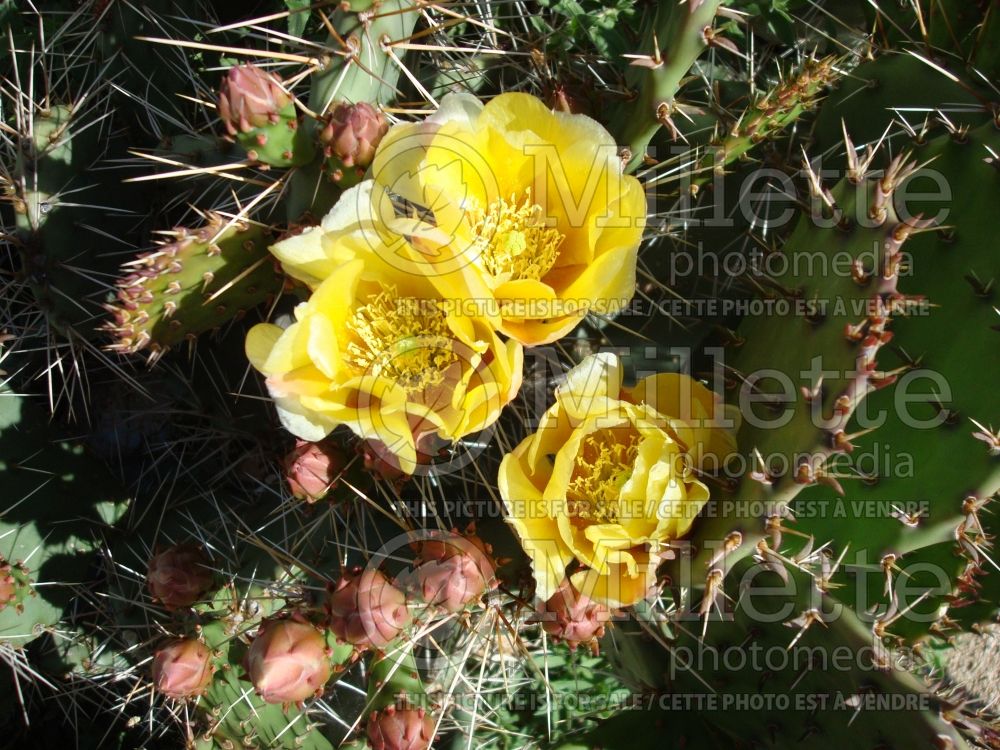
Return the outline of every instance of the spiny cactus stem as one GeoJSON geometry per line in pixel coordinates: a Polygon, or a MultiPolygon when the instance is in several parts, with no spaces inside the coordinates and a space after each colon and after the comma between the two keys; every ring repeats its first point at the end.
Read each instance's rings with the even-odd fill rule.
{"type": "Polygon", "coordinates": [[[308,107],[322,117],[337,99],[354,103],[365,101],[374,104],[382,104],[393,98],[399,73],[403,65],[395,56],[390,60],[389,44],[408,39],[419,15],[417,4],[407,0],[384,0],[359,12],[344,11],[336,14],[327,26],[330,33],[329,46],[338,53],[313,75],[308,107]]]}
{"type": "MultiPolygon", "coordinates": [[[[761,555],[760,543],[764,540],[769,516],[779,515],[807,485],[824,484],[843,495],[838,476],[827,467],[831,457],[852,449],[846,431],[855,409],[869,393],[892,384],[904,368],[887,372],[877,369],[876,354],[892,338],[887,329],[893,316],[904,311],[912,299],[898,290],[898,264],[902,246],[912,235],[929,230],[930,222],[918,216],[900,222],[892,211],[892,194],[918,167],[906,154],[899,154],[882,174],[872,173],[860,176],[866,183],[870,201],[867,207],[878,224],[862,242],[878,242],[879,261],[873,271],[873,285],[867,292],[869,312],[857,325],[849,324],[841,336],[852,345],[851,373],[840,390],[830,391],[816,383],[811,390],[803,387],[795,402],[796,419],[788,428],[787,437],[795,444],[808,448],[808,454],[782,476],[772,477],[760,459],[738,485],[725,491],[763,510],[754,517],[728,518],[724,524],[726,533],[739,532],[741,544],[720,551],[719,544],[706,545],[695,553],[691,569],[697,575],[707,570],[706,600],[715,568],[726,572],[738,559],[757,550],[761,555]],[[819,429],[808,416],[817,400],[823,405],[824,423],[819,429]]],[[[768,455],[764,444],[747,444],[747,449],[759,455],[768,455]]],[[[824,190],[815,176],[810,188],[815,200],[824,190]]],[[[721,540],[725,535],[714,530],[703,537],[721,540]]],[[[753,442],[770,437],[747,435],[740,438],[753,442]]],[[[840,213],[841,207],[834,201],[832,207],[840,213]]]]}
{"type": "Polygon", "coordinates": [[[637,85],[639,92],[636,99],[623,105],[612,122],[612,130],[623,150],[623,160],[627,159],[627,171],[634,171],[642,162],[650,142],[659,129],[665,126],[674,130],[672,116],[675,111],[675,97],[683,79],[702,52],[710,45],[712,23],[723,0],[702,0],[702,2],[660,4],[641,50],[648,55],[633,61],[637,73],[630,84],[637,85]]]}
{"type": "Polygon", "coordinates": [[[697,174],[692,181],[694,185],[701,185],[709,181],[711,175],[734,163],[761,141],[765,140],[772,132],[783,130],[792,124],[805,112],[813,108],[819,100],[819,96],[834,77],[835,58],[829,57],[818,60],[808,59],[795,76],[784,82],[749,107],[726,135],[710,145],[698,165],[697,174]]]}

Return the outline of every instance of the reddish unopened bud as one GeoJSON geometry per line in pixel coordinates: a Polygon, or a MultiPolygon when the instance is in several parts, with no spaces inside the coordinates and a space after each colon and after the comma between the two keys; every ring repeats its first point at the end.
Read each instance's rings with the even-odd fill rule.
{"type": "Polygon", "coordinates": [[[377,148],[388,129],[388,124],[380,111],[366,102],[351,104],[342,102],[336,105],[319,134],[319,139],[326,156],[335,158],[345,167],[365,168],[372,162],[377,148]]]}
{"type": "Polygon", "coordinates": [[[539,616],[544,631],[558,641],[565,641],[572,651],[582,644],[587,646],[596,653],[597,647],[597,639],[603,636],[606,622],[610,619],[610,610],[605,606],[576,591],[568,581],[564,581],[552,597],[546,602],[539,616]]]}
{"type": "Polygon", "coordinates": [[[372,750],[428,750],[434,738],[434,729],[435,723],[432,717],[420,708],[398,708],[390,706],[384,710],[373,712],[369,718],[367,728],[368,739],[372,750]]]}
{"type": "Polygon", "coordinates": [[[385,481],[402,484],[411,476],[402,470],[397,459],[390,453],[383,442],[375,440],[366,440],[360,445],[359,449],[362,455],[364,468],[377,477],[385,481]]]}
{"type": "Polygon", "coordinates": [[[7,563],[3,563],[0,567],[0,612],[16,599],[17,591],[17,582],[14,576],[12,567],[7,563]]]}
{"type": "Polygon", "coordinates": [[[284,459],[285,475],[292,493],[297,498],[311,503],[322,499],[334,485],[347,463],[343,452],[337,447],[326,440],[314,443],[297,439],[295,448],[284,459]]]}
{"type": "Polygon", "coordinates": [[[299,703],[313,696],[320,695],[332,672],[328,649],[323,635],[312,625],[294,620],[270,620],[263,623],[248,652],[246,666],[248,674],[259,696],[268,703],[299,703]]]}
{"type": "Polygon", "coordinates": [[[355,568],[344,573],[328,594],[326,604],[330,628],[339,639],[356,646],[383,648],[399,635],[410,619],[405,596],[402,591],[392,585],[379,570],[355,568]]]}
{"type": "Polygon", "coordinates": [[[450,612],[457,612],[480,600],[484,593],[497,585],[490,549],[470,528],[464,537],[457,532],[435,534],[432,538],[419,542],[418,561],[414,574],[423,599],[429,604],[441,607],[450,612]]]}
{"type": "Polygon", "coordinates": [[[147,581],[149,589],[154,599],[170,610],[191,606],[212,587],[214,576],[209,567],[210,561],[200,546],[192,544],[182,544],[173,546],[154,556],[149,563],[147,581]]]}
{"type": "Polygon", "coordinates": [[[221,83],[218,102],[218,112],[230,135],[249,132],[254,129],[278,123],[281,118],[280,112],[292,101],[292,97],[282,88],[281,79],[277,76],[253,65],[248,64],[232,67],[221,83]]]}
{"type": "Polygon", "coordinates": [[[171,642],[156,652],[153,663],[152,671],[153,683],[158,691],[172,698],[182,699],[195,697],[202,694],[211,681],[213,670],[211,662],[211,651],[205,644],[195,639],[184,639],[171,642]]]}

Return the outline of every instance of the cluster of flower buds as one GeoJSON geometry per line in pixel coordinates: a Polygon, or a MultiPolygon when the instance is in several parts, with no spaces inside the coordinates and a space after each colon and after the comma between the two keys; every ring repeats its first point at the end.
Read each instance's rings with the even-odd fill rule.
{"type": "Polygon", "coordinates": [[[326,610],[329,626],[338,639],[361,648],[383,648],[400,635],[410,621],[405,594],[390,583],[384,575],[376,569],[357,567],[344,572],[338,583],[331,586],[326,599],[326,610]]]}
{"type": "Polygon", "coordinates": [[[152,597],[170,611],[191,606],[212,588],[214,580],[209,559],[202,548],[194,544],[186,543],[170,547],[152,557],[148,565],[147,584],[152,597]]]}

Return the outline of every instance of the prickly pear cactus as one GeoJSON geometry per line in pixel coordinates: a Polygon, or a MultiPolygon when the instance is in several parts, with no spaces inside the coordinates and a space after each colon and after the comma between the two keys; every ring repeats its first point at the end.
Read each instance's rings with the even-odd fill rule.
{"type": "Polygon", "coordinates": [[[0,222],[0,713],[13,746],[426,750],[440,748],[794,747],[951,748],[999,746],[995,696],[967,696],[946,670],[951,637],[1000,616],[994,501],[1000,488],[1000,401],[990,375],[1000,366],[992,220],[1000,197],[999,10],[990,2],[759,0],[464,2],[266,0],[247,6],[179,0],[0,3],[0,222]],[[576,326],[555,337],[554,318],[576,326]]]}

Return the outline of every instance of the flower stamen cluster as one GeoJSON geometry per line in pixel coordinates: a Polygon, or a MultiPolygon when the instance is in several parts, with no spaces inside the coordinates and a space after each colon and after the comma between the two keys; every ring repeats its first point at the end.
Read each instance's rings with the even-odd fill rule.
{"type": "Polygon", "coordinates": [[[346,325],[353,338],[347,345],[346,359],[361,375],[384,376],[398,383],[410,393],[443,384],[447,368],[458,360],[442,305],[433,300],[397,297],[394,288],[388,287],[372,298],[368,303],[357,308],[346,325]]]}
{"type": "Polygon", "coordinates": [[[552,269],[556,262],[564,235],[554,227],[546,226],[543,207],[532,201],[530,187],[519,202],[515,193],[507,200],[494,201],[485,209],[470,209],[470,222],[473,228],[479,261],[497,283],[524,279],[540,280],[552,269]]]}

